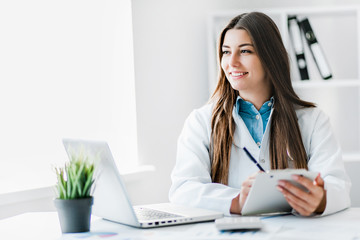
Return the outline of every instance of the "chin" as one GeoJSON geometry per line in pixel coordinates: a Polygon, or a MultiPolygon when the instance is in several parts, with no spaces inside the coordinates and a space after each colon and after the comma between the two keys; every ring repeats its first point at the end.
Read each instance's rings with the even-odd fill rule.
{"type": "Polygon", "coordinates": [[[231,83],[231,87],[235,90],[240,91],[247,89],[246,85],[241,83],[231,83]]]}

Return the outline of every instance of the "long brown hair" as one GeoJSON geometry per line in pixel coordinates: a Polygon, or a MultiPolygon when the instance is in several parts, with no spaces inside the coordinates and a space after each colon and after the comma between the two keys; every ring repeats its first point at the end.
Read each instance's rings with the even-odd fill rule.
{"type": "Polygon", "coordinates": [[[275,23],[265,14],[258,12],[251,12],[242,14],[232,19],[226,27],[222,30],[218,43],[218,63],[219,67],[218,84],[210,100],[214,103],[211,122],[212,129],[210,150],[211,166],[211,173],[212,181],[225,184],[228,184],[228,175],[231,150],[235,128],[234,120],[232,116],[232,112],[239,92],[232,88],[221,67],[222,51],[222,45],[227,31],[231,29],[243,29],[248,33],[253,43],[254,48],[260,60],[266,76],[270,77],[274,99],[274,107],[271,119],[270,144],[271,169],[283,169],[288,167],[288,161],[289,157],[294,160],[294,168],[307,168],[307,156],[303,144],[295,110],[295,106],[300,107],[316,107],[313,103],[301,100],[294,91],[291,83],[289,59],[278,29],[275,23]]]}

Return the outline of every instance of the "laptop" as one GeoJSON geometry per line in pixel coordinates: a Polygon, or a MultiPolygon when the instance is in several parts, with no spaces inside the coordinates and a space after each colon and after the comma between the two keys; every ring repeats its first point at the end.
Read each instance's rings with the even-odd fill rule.
{"type": "Polygon", "coordinates": [[[223,213],[204,209],[196,208],[169,203],[165,203],[137,206],[133,206],[128,195],[124,182],[117,168],[107,142],[101,141],[94,141],[70,139],[63,139],[63,143],[66,151],[69,156],[75,152],[83,151],[91,158],[95,158],[98,160],[97,164],[95,188],[93,194],[94,199],[93,214],[108,220],[123,224],[140,228],[149,228],[172,225],[206,221],[211,221],[217,218],[223,217],[223,213]]]}

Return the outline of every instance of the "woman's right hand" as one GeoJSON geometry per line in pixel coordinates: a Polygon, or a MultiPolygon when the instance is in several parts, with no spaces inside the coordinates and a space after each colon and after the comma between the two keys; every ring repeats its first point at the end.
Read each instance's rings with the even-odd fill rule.
{"type": "Polygon", "coordinates": [[[243,207],[248,195],[256,176],[261,172],[259,171],[251,175],[242,183],[241,188],[240,194],[232,200],[232,202],[230,210],[231,213],[240,214],[241,214],[242,207],[243,207]]]}

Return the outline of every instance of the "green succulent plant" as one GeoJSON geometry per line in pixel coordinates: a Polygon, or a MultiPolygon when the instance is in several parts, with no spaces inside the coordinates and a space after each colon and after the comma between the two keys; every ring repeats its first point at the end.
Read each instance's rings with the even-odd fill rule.
{"type": "Polygon", "coordinates": [[[55,169],[57,177],[57,182],[56,186],[57,194],[59,199],[68,199],[87,198],[91,196],[91,190],[95,180],[94,178],[95,162],[88,157],[84,152],[85,151],[81,151],[77,154],[71,154],[69,163],[68,161],[63,168],[59,167],[55,169]]]}

